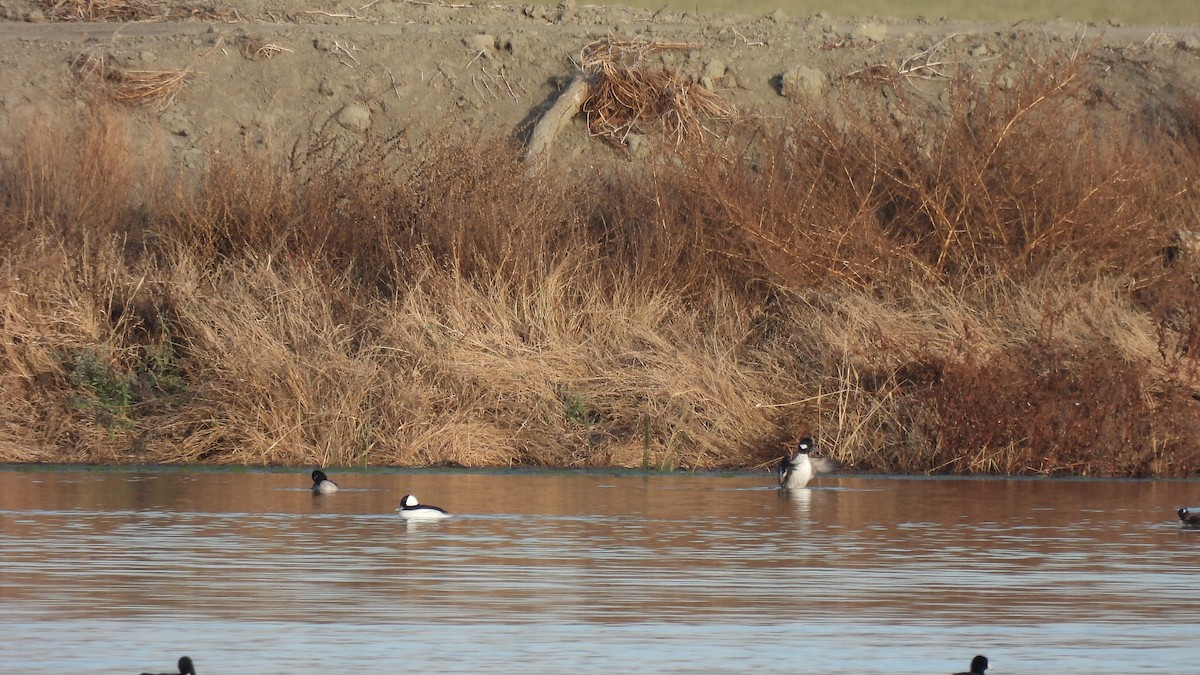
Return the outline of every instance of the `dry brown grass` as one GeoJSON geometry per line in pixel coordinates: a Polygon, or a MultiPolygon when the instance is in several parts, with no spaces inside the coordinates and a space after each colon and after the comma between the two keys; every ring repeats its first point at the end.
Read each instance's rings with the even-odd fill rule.
{"type": "Polygon", "coordinates": [[[171,69],[145,70],[122,68],[113,64],[111,57],[104,48],[87,50],[74,61],[74,70],[84,83],[94,87],[114,102],[132,105],[145,105],[157,110],[163,110],[171,104],[176,96],[192,78],[193,74],[189,69],[171,69]]]}
{"type": "Polygon", "coordinates": [[[737,118],[736,110],[712,91],[655,61],[654,56],[669,51],[691,51],[695,46],[686,43],[655,40],[623,40],[610,37],[589,43],[580,52],[579,66],[590,83],[589,93],[581,108],[591,134],[621,144],[632,133],[660,132],[677,143],[704,140],[711,133],[705,125],[713,120],[731,121],[737,118]]]}
{"type": "Polygon", "coordinates": [[[71,116],[39,115],[28,121],[6,164],[4,185],[5,206],[0,215],[0,241],[11,247],[46,238],[70,250],[80,250],[123,231],[130,214],[130,208],[141,196],[139,186],[149,184],[151,177],[136,170],[135,155],[129,152],[130,134],[126,120],[106,105],[92,107],[80,120],[71,116]]]}
{"type": "Polygon", "coordinates": [[[869,107],[844,111],[841,124],[809,113],[782,129],[758,127],[753,144],[682,144],[673,158],[544,175],[529,172],[518,149],[488,137],[441,132],[348,140],[328,129],[298,145],[284,161],[257,149],[222,148],[198,181],[164,187],[111,110],[98,109],[75,126],[44,117],[26,127],[0,169],[0,225],[7,252],[0,269],[2,457],[14,461],[145,461],[347,465],[352,464],[751,467],[780,456],[783,444],[809,433],[855,470],[1184,476],[1200,462],[1197,267],[1183,256],[1167,265],[1161,250],[1194,213],[1200,107],[1180,105],[1169,129],[1100,117],[1063,85],[1084,73],[1068,58],[1053,73],[1031,72],[1015,100],[997,99],[988,87],[958,90],[975,101],[909,129],[883,123],[869,107]]]}
{"type": "Polygon", "coordinates": [[[39,0],[45,15],[51,21],[122,22],[137,21],[156,21],[192,19],[215,21],[230,21],[239,17],[238,13],[231,8],[206,2],[165,2],[161,0],[39,0]]]}

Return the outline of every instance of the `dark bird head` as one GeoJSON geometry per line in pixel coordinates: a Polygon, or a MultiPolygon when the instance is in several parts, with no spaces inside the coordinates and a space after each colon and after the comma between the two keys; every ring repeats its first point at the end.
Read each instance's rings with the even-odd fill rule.
{"type": "Polygon", "coordinates": [[[814,446],[813,439],[810,437],[805,437],[800,439],[797,445],[797,455],[808,454],[813,450],[814,446]]]}

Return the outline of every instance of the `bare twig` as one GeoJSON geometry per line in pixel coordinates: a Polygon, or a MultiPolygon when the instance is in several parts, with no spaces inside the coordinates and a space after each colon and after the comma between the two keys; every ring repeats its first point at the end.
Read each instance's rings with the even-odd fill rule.
{"type": "Polygon", "coordinates": [[[348,67],[353,68],[359,63],[358,59],[354,56],[354,51],[358,51],[361,49],[352,45],[343,45],[342,43],[335,41],[333,46],[330,50],[330,53],[339,53],[344,54],[352,61],[354,65],[343,60],[339,56],[339,61],[348,67]]]}
{"type": "Polygon", "coordinates": [[[844,77],[875,82],[893,82],[901,80],[909,81],[913,78],[933,80],[938,79],[943,80],[954,79],[939,68],[959,63],[955,61],[932,61],[932,57],[953,35],[949,35],[928,48],[903,59],[899,66],[883,63],[873,65],[847,73],[844,77]]]}
{"type": "Polygon", "coordinates": [[[332,13],[320,10],[308,10],[300,12],[296,14],[307,15],[318,15],[333,18],[343,18],[356,19],[360,18],[357,13],[351,14],[332,13]]]}
{"type": "Polygon", "coordinates": [[[763,41],[752,41],[747,38],[738,32],[734,27],[732,30],[733,34],[742,40],[745,46],[766,46],[766,43],[763,41]]]}
{"type": "Polygon", "coordinates": [[[400,94],[396,81],[390,69],[385,69],[388,75],[394,92],[399,100],[403,103],[403,99],[400,94]]]}

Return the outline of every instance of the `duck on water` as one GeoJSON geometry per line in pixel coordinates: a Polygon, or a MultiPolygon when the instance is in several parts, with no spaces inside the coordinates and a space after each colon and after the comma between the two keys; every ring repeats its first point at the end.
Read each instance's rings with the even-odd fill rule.
{"type": "Polygon", "coordinates": [[[1181,521],[1182,527],[1193,529],[1200,529],[1200,507],[1184,507],[1177,510],[1177,514],[1181,521]]]}
{"type": "Polygon", "coordinates": [[[409,520],[433,520],[447,518],[452,515],[440,507],[420,504],[415,495],[406,495],[402,500],[400,505],[397,511],[402,518],[409,520]]]}
{"type": "Polygon", "coordinates": [[[798,489],[806,487],[813,477],[819,474],[833,473],[839,466],[838,462],[830,458],[811,455],[814,445],[813,438],[805,437],[798,442],[796,454],[790,458],[786,457],[782,458],[778,466],[778,476],[781,489],[798,489]]]}
{"type": "Polygon", "coordinates": [[[337,484],[328,478],[324,472],[320,470],[314,470],[311,475],[313,481],[312,490],[313,494],[328,494],[336,492],[338,488],[337,484]]]}

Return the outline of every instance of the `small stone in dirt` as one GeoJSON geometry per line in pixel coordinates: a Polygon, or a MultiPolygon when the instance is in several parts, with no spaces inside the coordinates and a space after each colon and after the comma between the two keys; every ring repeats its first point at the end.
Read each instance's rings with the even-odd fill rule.
{"type": "Polygon", "coordinates": [[[1178,46],[1184,50],[1193,52],[1200,51],[1200,38],[1193,36],[1188,36],[1180,41],[1178,46]]]}
{"type": "Polygon", "coordinates": [[[336,119],[339,125],[348,130],[360,132],[364,132],[370,127],[371,121],[371,114],[369,109],[364,105],[357,103],[346,104],[337,115],[336,119]]]}
{"type": "Polygon", "coordinates": [[[34,9],[25,14],[25,21],[32,23],[40,23],[46,20],[43,12],[39,9],[34,9]]]}
{"type": "Polygon", "coordinates": [[[723,79],[723,84],[729,88],[745,88],[745,85],[739,76],[736,68],[732,66],[727,66],[723,79]]]}
{"type": "Polygon", "coordinates": [[[328,38],[322,37],[318,37],[313,40],[313,47],[317,50],[323,52],[330,52],[334,47],[333,41],[328,38]]]}
{"type": "Polygon", "coordinates": [[[857,40],[863,40],[874,43],[881,42],[886,38],[888,30],[886,25],[875,23],[866,23],[858,26],[853,30],[851,36],[857,40]]]}
{"type": "Polygon", "coordinates": [[[625,139],[625,143],[627,150],[632,157],[639,159],[645,158],[649,153],[651,149],[651,144],[649,140],[646,136],[639,134],[628,134],[625,139]]]}
{"type": "Polygon", "coordinates": [[[798,66],[783,74],[781,78],[781,94],[787,98],[794,99],[816,100],[822,95],[826,82],[825,72],[806,66],[798,66]]]}
{"type": "Polygon", "coordinates": [[[986,44],[981,43],[972,48],[968,53],[973,57],[981,57],[985,56],[990,52],[986,44]]]}
{"type": "Polygon", "coordinates": [[[480,33],[463,39],[464,44],[473,52],[478,53],[482,53],[483,57],[489,59],[493,58],[493,51],[497,42],[495,36],[484,33],[480,33]]]}
{"type": "Polygon", "coordinates": [[[511,34],[497,36],[495,43],[495,47],[498,52],[505,52],[512,54],[518,52],[517,48],[521,43],[521,38],[517,35],[511,34]]]}
{"type": "Polygon", "coordinates": [[[337,93],[336,85],[328,79],[322,79],[318,85],[317,90],[320,95],[331,97],[337,93]]]}
{"type": "Polygon", "coordinates": [[[526,16],[532,19],[537,19],[545,21],[550,21],[552,13],[549,7],[542,5],[527,5],[522,7],[522,13],[526,16]]]}
{"type": "Polygon", "coordinates": [[[160,121],[170,134],[181,137],[187,137],[192,135],[191,125],[183,115],[175,112],[166,112],[160,117],[160,121]]]}
{"type": "Polygon", "coordinates": [[[158,59],[157,55],[150,51],[142,51],[139,55],[140,60],[147,63],[151,63],[157,61],[158,59]]]}
{"type": "Polygon", "coordinates": [[[705,64],[700,80],[701,85],[707,89],[714,90],[718,82],[725,76],[727,69],[725,63],[715,59],[705,64]]]}
{"type": "Polygon", "coordinates": [[[768,15],[768,18],[772,21],[777,24],[782,23],[786,21],[786,13],[781,9],[777,9],[768,15]]]}
{"type": "Polygon", "coordinates": [[[197,148],[189,148],[183,152],[185,166],[190,169],[194,169],[203,165],[204,155],[203,151],[197,148]]]}

